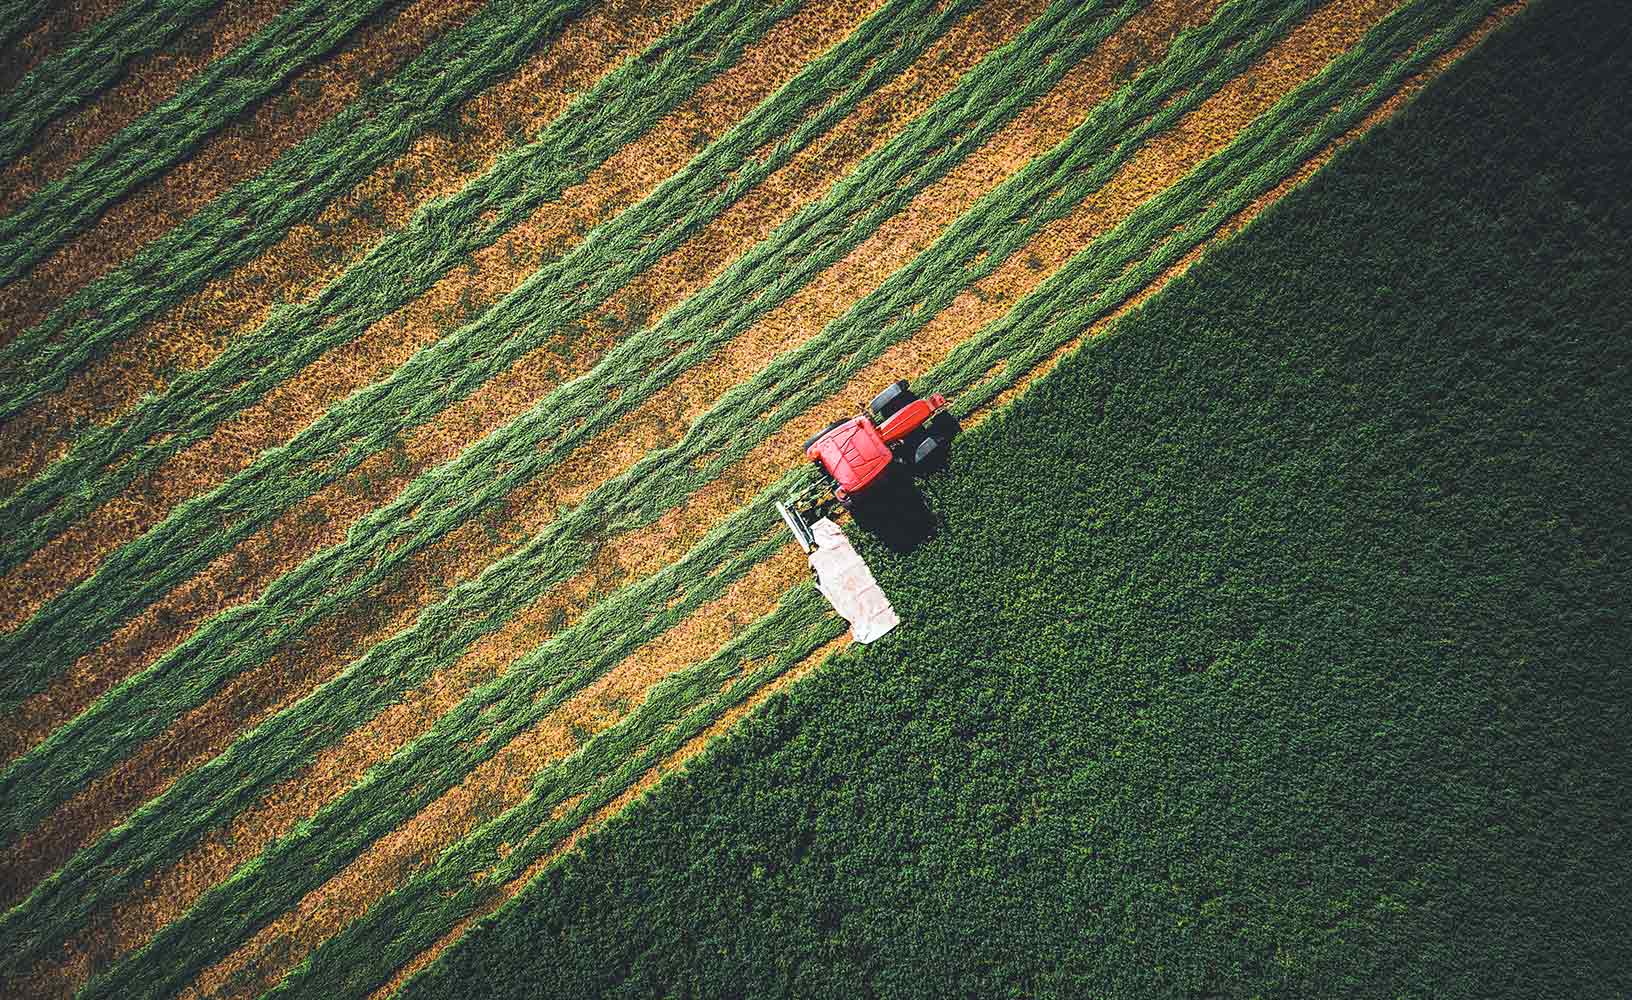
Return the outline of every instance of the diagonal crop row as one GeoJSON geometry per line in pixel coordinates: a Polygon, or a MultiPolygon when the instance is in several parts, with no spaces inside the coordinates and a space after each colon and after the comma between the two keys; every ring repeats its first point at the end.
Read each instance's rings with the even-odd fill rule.
{"type": "MultiPolygon", "coordinates": [[[[466,602],[449,602],[432,612],[408,638],[376,648],[369,659],[337,680],[348,701],[338,716],[356,725],[378,713],[398,694],[422,680],[436,664],[445,662],[476,639],[479,634],[448,626],[450,622],[468,621],[491,602],[491,594],[473,593],[466,602]],[[432,655],[423,644],[428,641],[449,650],[432,655]]],[[[135,723],[140,726],[139,716],[151,710],[154,703],[141,701],[136,698],[172,699],[177,691],[167,684],[153,683],[150,677],[134,698],[110,705],[102,703],[91,711],[110,724],[85,726],[80,732],[94,739],[126,740],[111,746],[111,752],[118,753],[133,743],[127,739],[135,723]]],[[[311,738],[315,731],[307,718],[298,713],[321,710],[321,699],[309,699],[306,703],[293,707],[270,726],[280,732],[287,753],[275,759],[285,775],[309,755],[318,751],[326,743],[311,738]],[[298,754],[292,750],[296,740],[302,748],[298,754]]],[[[223,647],[232,651],[229,661],[210,660],[208,647],[200,644],[191,651],[200,666],[224,667],[228,676],[251,665],[279,643],[262,634],[258,625],[252,625],[252,632],[242,633],[242,641],[230,641],[223,647]]],[[[435,504],[422,506],[419,500],[411,498],[373,516],[374,523],[389,525],[402,520],[408,511],[430,515],[438,510],[435,504]]],[[[531,586],[525,573],[518,574],[506,572],[491,576],[483,586],[489,588],[502,588],[506,594],[523,593],[531,586]]],[[[308,595],[325,595],[325,578],[319,575],[310,578],[316,586],[294,592],[296,596],[281,606],[288,610],[277,614],[297,613],[308,602],[308,595]]],[[[362,542],[347,551],[366,560],[382,554],[371,542],[362,542]]],[[[36,774],[58,776],[62,766],[74,767],[72,754],[36,774]]],[[[7,778],[20,790],[37,787],[45,782],[16,778],[15,767],[7,778]]],[[[123,834],[116,831],[81,858],[111,847],[123,834]]],[[[64,730],[59,730],[41,749],[60,748],[64,730]]],[[[160,711],[180,711],[173,701],[159,700],[160,711]]],[[[172,810],[166,819],[173,821],[187,816],[186,810],[172,810]]],[[[178,789],[186,787],[188,781],[204,782],[207,776],[190,777],[178,782],[178,789]]],[[[196,688],[181,690],[182,698],[203,696],[195,694],[196,688]]],[[[500,622],[488,621],[482,626],[487,632],[499,627],[500,622]]],[[[188,830],[194,841],[206,828],[188,830]]],[[[98,752],[110,753],[109,744],[102,744],[98,752]]],[[[426,516],[423,521],[434,527],[436,523],[426,516]]],[[[530,590],[534,596],[542,592],[542,587],[530,590]]],[[[359,528],[352,533],[354,541],[361,532],[359,528]]],[[[51,884],[60,884],[64,879],[54,878],[51,884]]],[[[88,721],[83,716],[73,726],[88,721]]],[[[97,744],[81,744],[81,750],[97,744]]],[[[23,829],[27,824],[18,824],[14,829],[23,829]]],[[[137,732],[135,740],[141,739],[144,734],[137,732]]],[[[490,470],[480,475],[491,476],[490,470]]]]}
{"type": "Polygon", "coordinates": [[[0,49],[10,50],[15,43],[24,37],[40,23],[50,6],[49,0],[12,0],[0,5],[0,49]]]}
{"type": "MultiPolygon", "coordinates": [[[[495,455],[528,447],[525,437],[510,433],[491,437],[448,465],[421,476],[387,506],[373,512],[352,528],[345,542],[309,560],[274,583],[258,602],[219,615],[151,668],[127,680],[0,775],[0,785],[16,805],[5,832],[13,839],[30,821],[151,733],[314,622],[355,600],[417,551],[530,478],[495,469],[495,455]]],[[[1027,102],[1052,84],[1048,77],[1010,59],[988,57],[955,96],[957,108],[970,98],[981,111],[972,130],[963,129],[964,115],[951,119],[931,111],[834,189],[827,200],[786,224],[775,237],[733,266],[723,287],[713,287],[708,311],[682,305],[657,327],[612,351],[590,375],[559,388],[537,410],[561,416],[550,432],[563,442],[589,435],[638,403],[628,395],[611,400],[607,389],[630,376],[629,354],[640,369],[674,353],[673,327],[680,323],[715,346],[729,338],[716,319],[738,313],[737,330],[756,313],[740,311],[740,286],[728,279],[746,274],[774,287],[775,296],[757,295],[755,301],[785,297],[856,243],[1027,102]]],[[[409,411],[450,382],[481,377],[468,369],[494,364],[504,345],[492,343],[506,332],[517,338],[539,326],[539,316],[557,323],[563,304],[553,296],[535,294],[541,282],[523,288],[472,326],[490,336],[476,340],[485,351],[472,358],[467,344],[449,338],[421,354],[412,381],[392,381],[384,412],[409,411]],[[444,364],[444,346],[461,348],[451,369],[444,364]]],[[[1078,8],[1038,23],[1042,29],[1015,41],[1085,52],[1135,7],[1131,1],[1116,15],[1098,22],[1078,8]],[[1085,36],[1079,29],[1084,22],[1096,28],[1085,36]]],[[[99,574],[92,582],[110,584],[104,598],[142,585],[141,576],[99,574]]],[[[98,606],[93,600],[61,631],[69,642],[98,606]]],[[[706,358],[706,350],[688,350],[667,377],[706,358]]],[[[536,419],[520,429],[536,443],[542,431],[536,419]]],[[[36,657],[56,647],[30,638],[36,657]]],[[[213,513],[194,501],[178,513],[213,513]]],[[[645,378],[646,396],[662,384],[645,378]]],[[[18,655],[22,669],[43,669],[18,655]]],[[[314,458],[335,462],[332,448],[314,458]]],[[[741,178],[717,197],[731,197],[741,178]]]]}
{"type": "MultiPolygon", "coordinates": [[[[495,581],[502,583],[519,579],[529,581],[523,592],[530,592],[541,583],[548,585],[561,579],[574,568],[582,565],[594,543],[585,533],[592,535],[596,503],[594,498],[550,527],[523,552],[503,561],[470,585],[462,585],[461,591],[487,590],[490,600],[511,603],[519,596],[512,591],[500,591],[492,586],[495,581]]],[[[1250,59],[1254,55],[1253,46],[1225,45],[1224,40],[1213,36],[1198,37],[1191,33],[1175,43],[1175,52],[1167,68],[1182,67],[1192,70],[1206,69],[1205,58],[1198,63],[1198,54],[1226,52],[1235,53],[1238,59],[1250,59]]],[[[1011,189],[1000,189],[987,202],[989,210],[983,214],[979,222],[965,224],[960,228],[992,237],[1012,223],[1014,201],[1011,189]]],[[[652,488],[657,480],[639,474],[645,470],[637,468],[632,475],[621,477],[597,492],[609,497],[618,495],[632,483],[640,485],[647,518],[654,517],[671,500],[652,488]]],[[[1074,133],[1076,140],[1084,144],[1072,150],[1079,155],[1073,164],[1096,158],[1092,154],[1103,151],[1087,140],[1097,136],[1109,137],[1120,131],[1123,120],[1114,114],[1108,113],[1074,133]]],[[[1057,164],[1051,165],[1044,159],[1022,172],[1033,203],[1056,185],[1061,177],[1057,164]]],[[[448,621],[440,616],[446,606],[432,608],[433,622],[423,622],[414,631],[425,634],[416,645],[408,645],[415,633],[404,633],[385,645],[420,651],[429,638],[442,635],[448,621]]],[[[914,274],[909,283],[915,288],[945,281],[947,272],[960,269],[952,261],[963,262],[967,256],[960,250],[955,255],[942,255],[941,268],[908,268],[914,274]]],[[[124,867],[125,863],[91,850],[76,858],[69,868],[81,865],[103,869],[111,865],[124,867]]],[[[1250,36],[1260,48],[1292,19],[1288,17],[1281,21],[1273,21],[1250,36]]],[[[156,811],[172,816],[186,812],[184,799],[171,800],[168,795],[152,804],[156,811]]],[[[1235,29],[1243,30],[1253,23],[1249,4],[1232,9],[1235,29]]],[[[1149,88],[1147,92],[1151,108],[1159,108],[1166,102],[1160,88],[1149,88]]],[[[1215,75],[1227,79],[1240,69],[1239,63],[1225,61],[1223,70],[1215,68],[1215,75]]],[[[730,528],[731,533],[751,532],[753,522],[739,519],[730,528]]],[[[751,420],[743,433],[763,438],[770,430],[756,427],[751,420]]],[[[53,893],[75,888],[54,877],[49,883],[53,893]]],[[[1079,200],[1095,183],[1092,179],[1078,184],[1074,194],[1079,200]]],[[[373,807],[390,813],[392,797],[387,796],[376,801],[373,807]]],[[[689,457],[693,452],[682,447],[663,453],[672,464],[675,453],[684,453],[689,457]]],[[[417,755],[418,761],[435,760],[427,748],[421,747],[417,755]]],[[[868,310],[858,310],[850,314],[853,320],[872,315],[868,310]]],[[[200,802],[210,801],[224,789],[200,798],[200,802]]],[[[176,792],[193,783],[185,780],[177,785],[176,792]]],[[[897,301],[898,295],[884,295],[884,300],[897,301]]],[[[801,369],[796,377],[806,377],[810,373],[801,369]]],[[[299,867],[303,869],[314,864],[309,859],[299,867]]],[[[32,910],[37,900],[31,899],[27,904],[32,910]]],[[[1124,103],[1136,108],[1141,105],[1130,101],[1124,103]]],[[[935,258],[934,252],[927,252],[925,258],[935,258]]],[[[698,437],[696,427],[688,438],[698,437]]],[[[808,350],[804,352],[807,358],[814,353],[808,350]]],[[[348,671],[345,677],[350,678],[354,672],[348,671]]],[[[962,247],[959,240],[951,245],[962,247]]],[[[1119,108],[1125,115],[1129,108],[1119,108]]],[[[1223,80],[1215,80],[1214,87],[1223,80]]],[[[974,280],[972,273],[966,280],[974,280]]],[[[708,422],[699,421],[698,427],[708,422]]]]}
{"type": "MultiPolygon", "coordinates": [[[[389,900],[393,914],[410,921],[389,949],[369,956],[347,949],[361,964],[349,971],[326,965],[316,967],[334,979],[310,984],[312,965],[305,962],[281,994],[295,987],[312,996],[357,995],[383,982],[396,967],[433,942],[449,916],[457,919],[526,869],[517,856],[533,857],[580,825],[594,810],[615,798],[642,773],[682,747],[716,717],[843,632],[812,586],[806,583],[791,593],[776,609],[712,657],[659,684],[628,720],[598,735],[576,753],[541,772],[527,801],[489,822],[446,852],[432,868],[413,879],[389,900]],[[469,879],[450,898],[440,895],[455,884],[448,871],[488,871],[480,882],[469,879]],[[579,792],[585,798],[552,822],[548,817],[553,808],[579,792]],[[517,845],[507,856],[501,845],[517,845]]],[[[283,896],[291,871],[264,854],[207,894],[206,901],[160,931],[150,943],[89,983],[81,996],[160,997],[179,991],[210,963],[247,938],[278,913],[266,906],[238,907],[270,892],[283,896]]],[[[334,830],[300,830],[307,837],[334,837],[334,830]]]]}
{"type": "MultiPolygon", "coordinates": [[[[1032,297],[1047,304],[1015,310],[990,327],[1020,351],[1041,336],[1058,348],[1203,241],[1228,218],[1270,190],[1318,148],[1357,125],[1366,112],[1480,21],[1497,4],[1491,0],[1451,10],[1449,3],[1421,2],[1372,31],[1362,43],[1283,101],[1230,144],[1114,232],[1072,259],[1085,266],[1062,273],[1032,297]],[[1097,250],[1110,252],[1114,267],[1106,268],[1097,250]],[[1189,222],[1175,233],[1172,219],[1189,222]]],[[[563,780],[556,774],[597,757],[627,757],[659,738],[674,713],[656,717],[644,712],[605,734],[616,749],[591,742],[580,754],[543,773],[531,798],[445,851],[433,867],[415,877],[310,955],[272,995],[360,996],[490,898],[498,886],[522,872],[635,775],[651,765],[645,753],[619,771],[620,781],[563,780]],[[570,796],[593,789],[604,790],[552,822],[550,811],[570,796]]],[[[754,626],[757,636],[804,635],[795,610],[809,585],[802,585],[775,611],[754,626]]],[[[1039,346],[994,381],[1012,384],[1050,351],[1039,346]]],[[[732,518],[768,517],[765,508],[790,476],[732,518]]],[[[977,379],[986,369],[965,366],[962,359],[926,376],[936,381],[963,370],[977,379]]],[[[774,650],[797,657],[810,648],[807,641],[774,650]]],[[[699,731],[709,719],[700,709],[688,731],[699,731]]],[[[964,408],[965,412],[991,399],[995,391],[964,408]]],[[[599,762],[599,773],[613,769],[599,762]]]]}
{"type": "Polygon", "coordinates": [[[261,174],[232,188],[140,251],[130,262],[73,294],[49,318],[0,349],[0,420],[8,419],[33,400],[64,385],[69,374],[211,279],[253,258],[382,164],[406,151],[413,139],[476,93],[521,65],[536,48],[551,39],[589,0],[492,0],[463,24],[444,33],[393,77],[368,91],[261,174]]]}
{"type": "Polygon", "coordinates": [[[0,286],[23,275],[128,192],[182,159],[199,143],[255,101],[270,93],[305,65],[330,51],[358,26],[395,0],[352,0],[342,5],[322,0],[298,0],[251,39],[213,63],[173,96],[139,117],[60,178],[44,187],[18,210],[0,221],[0,286]]]}
{"type": "Polygon", "coordinates": [[[0,519],[16,528],[0,545],[0,572],[7,572],[121,490],[198,441],[326,353],[359,337],[377,321],[425,292],[471,254],[492,245],[506,232],[572,186],[731,64],[767,21],[742,4],[720,2],[709,6],[638,58],[624,63],[578,99],[529,144],[501,157],[491,170],[455,194],[422,206],[402,229],[384,239],[309,302],[277,309],[251,334],[234,340],[210,366],[178,376],[161,395],[145,397],[129,415],[77,437],[68,454],[0,505],[0,519]]]}
{"type": "MultiPolygon", "coordinates": [[[[27,74],[13,89],[0,96],[0,165],[8,162],[22,150],[47,123],[76,107],[114,82],[131,61],[162,48],[198,16],[220,4],[222,0],[174,0],[156,5],[129,3],[77,35],[70,44],[27,74]]],[[[10,39],[0,39],[0,48],[10,47],[10,39]]]]}

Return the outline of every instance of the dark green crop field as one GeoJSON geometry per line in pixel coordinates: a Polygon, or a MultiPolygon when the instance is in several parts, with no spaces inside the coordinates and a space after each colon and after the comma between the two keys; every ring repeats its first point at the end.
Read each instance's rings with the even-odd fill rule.
{"type": "Polygon", "coordinates": [[[1632,66],[1619,4],[1544,2],[1520,15],[1394,118],[1000,413],[960,438],[947,471],[922,485],[937,533],[905,553],[871,542],[866,553],[908,626],[873,648],[852,647],[756,714],[480,924],[409,987],[409,996],[1231,996],[1622,997],[1632,993],[1632,850],[1627,791],[1632,774],[1632,492],[1626,442],[1632,434],[1632,200],[1626,195],[1632,128],[1625,88],[1632,66]]]}

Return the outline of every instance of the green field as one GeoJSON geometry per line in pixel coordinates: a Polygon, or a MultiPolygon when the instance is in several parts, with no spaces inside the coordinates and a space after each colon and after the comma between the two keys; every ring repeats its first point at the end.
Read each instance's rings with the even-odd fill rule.
{"type": "Polygon", "coordinates": [[[346,0],[0,0],[0,223],[0,995],[33,997],[854,996],[1625,996],[1632,988],[1620,917],[1628,892],[1626,614],[1631,293],[1627,14],[1607,0],[346,0]],[[946,468],[847,523],[906,623],[876,647],[851,646],[770,504],[813,478],[798,443],[896,377],[948,395],[964,427],[946,468]]]}
{"type": "Polygon", "coordinates": [[[1589,12],[1553,4],[1521,19],[1312,182],[957,444],[949,473],[923,484],[938,532],[912,552],[867,551],[908,627],[878,646],[842,655],[720,741],[473,932],[406,995],[1621,996],[1632,988],[1625,920],[1632,846],[1625,823],[1632,720],[1625,680],[1632,630],[1625,606],[1632,535],[1624,440],[1632,433],[1632,378],[1625,343],[1632,291],[1622,167],[1632,160],[1632,123],[1614,86],[1632,62],[1589,12]]]}

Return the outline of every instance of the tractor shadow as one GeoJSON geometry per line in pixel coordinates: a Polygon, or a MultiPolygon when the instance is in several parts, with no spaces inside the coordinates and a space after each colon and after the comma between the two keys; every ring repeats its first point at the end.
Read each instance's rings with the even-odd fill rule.
{"type": "Polygon", "coordinates": [[[890,551],[905,554],[936,535],[937,526],[935,515],[928,507],[917,480],[945,469],[954,439],[962,427],[950,412],[942,412],[914,437],[903,442],[903,452],[912,455],[923,439],[932,435],[942,444],[925,462],[898,464],[882,481],[857,498],[850,512],[856,524],[875,537],[890,551]]]}

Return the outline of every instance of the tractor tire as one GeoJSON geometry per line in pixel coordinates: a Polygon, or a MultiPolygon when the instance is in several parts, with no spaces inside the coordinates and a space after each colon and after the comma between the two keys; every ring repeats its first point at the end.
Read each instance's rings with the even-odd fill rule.
{"type": "Polygon", "coordinates": [[[802,448],[802,452],[808,452],[809,448],[828,433],[849,421],[846,419],[841,419],[830,424],[825,428],[807,440],[802,448]]]}
{"type": "Polygon", "coordinates": [[[940,439],[933,437],[927,437],[920,442],[914,452],[913,462],[916,467],[925,467],[941,460],[944,456],[944,444],[940,439]]]}
{"type": "Polygon", "coordinates": [[[895,382],[879,393],[872,402],[872,409],[878,414],[880,421],[886,420],[899,410],[917,399],[908,387],[908,383],[904,380],[895,382]]]}

